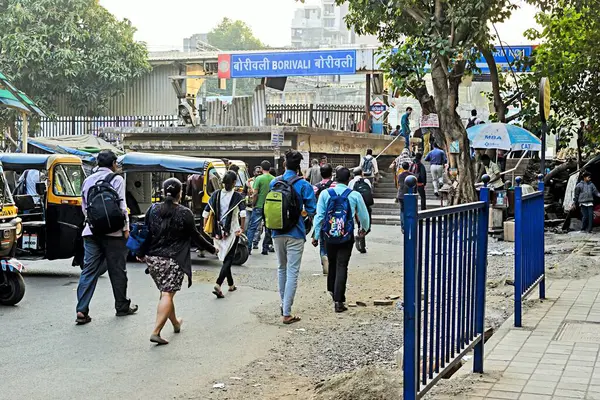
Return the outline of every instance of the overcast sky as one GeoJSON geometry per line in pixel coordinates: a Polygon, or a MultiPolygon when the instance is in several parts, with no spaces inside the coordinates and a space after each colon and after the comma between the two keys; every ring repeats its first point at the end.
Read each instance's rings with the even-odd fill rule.
{"type": "MultiPolygon", "coordinates": [[[[100,3],[119,18],[128,18],[138,29],[136,39],[147,43],[151,51],[181,49],[184,38],[196,33],[204,33],[209,31],[225,17],[243,20],[249,25],[260,40],[270,46],[278,47],[290,45],[290,27],[294,12],[301,5],[293,0],[174,0],[170,1],[158,0],[100,0],[100,3]]],[[[527,44],[521,33],[533,25],[534,8],[524,4],[522,9],[515,12],[512,20],[500,28],[500,35],[503,41],[512,44],[527,44]]],[[[320,0],[306,0],[306,4],[320,4],[320,0]]]]}

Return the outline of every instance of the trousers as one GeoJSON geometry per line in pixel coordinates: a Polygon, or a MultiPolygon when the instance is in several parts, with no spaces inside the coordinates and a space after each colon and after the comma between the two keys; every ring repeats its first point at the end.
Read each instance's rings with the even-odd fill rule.
{"type": "Polygon", "coordinates": [[[77,295],[78,301],[76,311],[81,312],[87,315],[89,312],[89,306],[97,284],[98,278],[108,270],[110,280],[115,301],[115,308],[117,312],[122,311],[128,311],[130,306],[131,301],[127,296],[127,287],[128,281],[126,267],[127,250],[125,237],[95,236],[86,236],[84,239],[84,262],[77,290],[77,295]]]}
{"type": "Polygon", "coordinates": [[[283,311],[283,315],[287,317],[291,316],[291,309],[293,304],[298,282],[299,269],[300,269],[305,242],[305,239],[299,239],[288,236],[278,236],[273,239],[273,241],[278,263],[278,282],[279,290],[283,311]]]}
{"type": "Polygon", "coordinates": [[[441,165],[436,165],[432,164],[431,167],[431,171],[433,182],[434,192],[437,193],[444,182],[442,181],[443,177],[444,167],[441,165]]]}
{"type": "Polygon", "coordinates": [[[234,243],[232,247],[227,254],[224,260],[218,277],[216,282],[220,287],[226,279],[229,286],[234,286],[234,283],[232,274],[231,269],[239,240],[239,238],[236,238],[234,243]]]}
{"type": "Polygon", "coordinates": [[[425,186],[417,186],[417,193],[419,194],[421,202],[421,210],[426,210],[426,197],[425,186]]]}
{"type": "Polygon", "coordinates": [[[583,206],[583,205],[579,208],[581,208],[582,218],[582,231],[592,232],[594,215],[593,212],[593,206],[583,206]]]}
{"type": "Polygon", "coordinates": [[[346,297],[345,296],[348,273],[348,267],[354,243],[353,239],[347,242],[339,244],[335,244],[327,243],[327,249],[329,261],[329,273],[327,277],[327,290],[333,293],[334,302],[346,302],[346,297]]]}

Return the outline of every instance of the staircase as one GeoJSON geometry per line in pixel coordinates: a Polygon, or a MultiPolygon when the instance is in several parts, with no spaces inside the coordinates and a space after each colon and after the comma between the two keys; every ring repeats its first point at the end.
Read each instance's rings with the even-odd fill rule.
{"type": "MultiPolygon", "coordinates": [[[[375,203],[372,209],[372,223],[382,225],[400,225],[399,205],[395,202],[397,191],[394,181],[394,175],[391,170],[386,172],[380,172],[380,179],[374,190],[374,197],[375,203]]],[[[441,203],[439,198],[434,195],[431,172],[429,163],[424,163],[428,176],[428,182],[426,186],[426,194],[427,208],[431,209],[440,207],[441,203]]],[[[420,198],[419,200],[419,208],[420,206],[420,198]]]]}

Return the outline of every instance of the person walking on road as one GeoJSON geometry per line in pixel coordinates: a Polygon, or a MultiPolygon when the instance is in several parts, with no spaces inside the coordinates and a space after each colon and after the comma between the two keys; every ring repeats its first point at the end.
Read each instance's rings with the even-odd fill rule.
{"type": "Polygon", "coordinates": [[[421,201],[421,210],[426,210],[426,194],[425,189],[427,182],[427,172],[425,167],[422,161],[423,153],[417,153],[414,160],[413,164],[409,167],[409,172],[417,177],[417,193],[419,194],[421,201]]]}
{"type": "MultiPolygon", "coordinates": [[[[288,221],[295,223],[289,231],[272,230],[273,240],[278,263],[278,280],[280,296],[282,302],[281,309],[284,324],[288,325],[300,321],[301,318],[291,313],[298,282],[298,278],[306,237],[304,218],[298,217],[297,221],[288,221]]],[[[302,159],[302,154],[294,150],[290,150],[285,154],[286,168],[285,174],[270,183],[272,190],[277,183],[282,181],[291,182],[292,195],[296,197],[300,205],[311,219],[315,214],[316,208],[316,200],[313,188],[305,179],[297,179],[298,173],[302,159]]],[[[302,210],[295,210],[294,215],[300,216],[302,210]]]]}
{"type": "Polygon", "coordinates": [[[145,219],[148,235],[138,251],[137,258],[147,264],[149,273],[160,292],[160,298],[157,310],[157,314],[155,327],[150,337],[150,341],[159,345],[165,345],[169,342],[161,337],[161,332],[168,319],[171,321],[175,333],[179,333],[183,320],[177,318],[174,303],[174,296],[181,288],[185,275],[188,279],[188,287],[192,285],[191,250],[191,241],[200,247],[205,247],[207,242],[196,229],[194,215],[190,209],[180,204],[182,193],[182,184],[177,178],[168,178],[163,184],[164,202],[155,204],[147,211],[145,219]]]}
{"type": "MultiPolygon", "coordinates": [[[[253,188],[253,208],[252,217],[248,231],[248,243],[249,251],[251,254],[253,240],[259,228],[260,223],[264,221],[264,208],[266,197],[269,191],[269,186],[274,177],[269,172],[271,168],[271,163],[265,160],[260,163],[263,171],[262,175],[258,176],[255,180],[253,188]]],[[[269,245],[271,241],[271,232],[265,227],[264,231],[265,235],[262,246],[262,255],[268,255],[269,251],[269,245]]]]}
{"type": "Polygon", "coordinates": [[[591,233],[593,228],[594,212],[593,214],[594,202],[594,197],[600,197],[600,194],[595,186],[592,182],[592,176],[590,172],[586,171],[582,174],[583,180],[576,185],[574,192],[574,207],[580,206],[582,217],[582,232],[586,232],[591,233]]]}
{"type": "Polygon", "coordinates": [[[355,238],[354,220],[356,216],[361,226],[357,236],[365,236],[370,227],[369,215],[362,196],[348,187],[350,179],[350,172],[348,168],[343,167],[336,170],[336,178],[337,184],[335,188],[331,188],[323,192],[318,200],[317,211],[314,223],[314,233],[312,244],[317,247],[320,238],[324,237],[330,262],[330,269],[327,281],[327,289],[334,301],[334,311],[340,313],[347,310],[345,293],[348,273],[348,267],[355,238]]]}
{"type": "Polygon", "coordinates": [[[77,297],[78,301],[76,309],[77,314],[76,323],[80,325],[89,323],[92,319],[89,315],[89,307],[97,284],[98,278],[108,270],[115,300],[116,315],[120,317],[134,314],[138,309],[138,305],[132,305],[130,300],[127,296],[127,283],[126,259],[128,251],[125,243],[129,236],[129,222],[125,199],[126,194],[124,178],[114,173],[117,169],[117,156],[111,151],[101,151],[97,157],[98,169],[84,181],[82,188],[82,206],[83,212],[86,217],[86,225],[82,234],[84,241],[84,262],[77,290],[77,297]]]}
{"type": "MultiPolygon", "coordinates": [[[[319,196],[323,191],[335,186],[336,182],[332,179],[333,171],[333,167],[329,164],[325,164],[320,167],[320,173],[323,179],[313,187],[317,201],[319,196]]],[[[326,248],[324,241],[321,241],[319,246],[320,250],[320,254],[323,274],[327,276],[329,265],[326,248]]]]}
{"type": "Polygon", "coordinates": [[[221,287],[226,278],[229,287],[228,291],[232,292],[237,290],[233,280],[231,269],[234,259],[237,245],[239,241],[239,236],[243,233],[246,215],[244,197],[239,193],[234,191],[236,179],[236,175],[229,170],[223,178],[224,189],[217,192],[212,195],[207,205],[203,214],[205,228],[210,221],[208,217],[211,211],[214,213],[213,224],[210,228],[215,243],[215,247],[218,248],[218,257],[223,262],[221,270],[214,287],[213,293],[218,298],[224,298],[221,287]]]}
{"type": "Polygon", "coordinates": [[[447,157],[445,153],[437,143],[434,143],[434,149],[425,156],[425,161],[430,162],[431,166],[431,172],[433,181],[434,193],[436,197],[439,197],[439,190],[443,184],[444,167],[448,162],[447,157]]]}
{"type": "Polygon", "coordinates": [[[307,179],[310,183],[312,186],[316,185],[323,179],[320,171],[321,167],[317,159],[313,159],[312,161],[312,165],[309,169],[307,173],[307,179]]]}
{"type": "MultiPolygon", "coordinates": [[[[374,201],[371,183],[365,178],[362,169],[359,167],[353,170],[354,175],[353,179],[349,182],[348,187],[353,190],[359,193],[363,199],[367,208],[369,219],[369,226],[372,226],[372,206],[374,205],[374,201]]],[[[367,251],[365,236],[356,236],[357,241],[356,246],[360,253],[366,253],[367,251]]],[[[366,233],[370,233],[370,229],[367,229],[366,233]]],[[[362,228],[361,224],[358,228],[362,228]]]]}
{"type": "Polygon", "coordinates": [[[404,195],[408,193],[408,187],[405,183],[406,177],[413,175],[409,172],[410,164],[407,162],[403,162],[401,166],[403,170],[398,176],[398,191],[397,196],[398,202],[400,206],[400,219],[402,232],[404,233],[404,195]]]}

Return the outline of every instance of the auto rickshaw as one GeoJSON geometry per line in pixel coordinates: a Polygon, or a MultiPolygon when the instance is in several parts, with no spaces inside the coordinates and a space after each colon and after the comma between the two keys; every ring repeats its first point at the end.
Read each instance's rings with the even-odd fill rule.
{"type": "MultiPolygon", "coordinates": [[[[184,194],[189,199],[190,207],[195,216],[198,229],[212,247],[212,239],[205,235],[203,229],[203,220],[201,215],[213,192],[221,189],[222,178],[227,170],[222,160],[171,155],[132,152],[119,157],[118,163],[124,175],[126,183],[126,196],[127,206],[130,211],[130,223],[134,224],[142,222],[146,212],[151,205],[162,200],[162,182],[171,177],[176,177],[184,183],[184,194]]],[[[235,266],[245,264],[249,256],[247,246],[238,245],[234,262],[235,266]]],[[[203,250],[214,252],[214,248],[204,248],[203,250]]]]}
{"type": "Polygon", "coordinates": [[[17,215],[17,208],[11,195],[7,181],[4,175],[1,162],[0,164],[0,305],[15,305],[21,301],[25,293],[25,283],[21,274],[23,266],[19,261],[14,258],[17,248],[16,244],[20,237],[22,232],[22,225],[21,220],[17,215]]]}
{"type": "Polygon", "coordinates": [[[81,159],[73,155],[7,153],[0,155],[9,186],[12,187],[14,203],[18,209],[18,215],[22,221],[23,232],[17,243],[16,255],[23,259],[46,259],[50,260],[74,258],[73,265],[80,265],[83,254],[83,243],[81,235],[85,220],[82,208],[81,188],[85,177],[81,159]]]}

